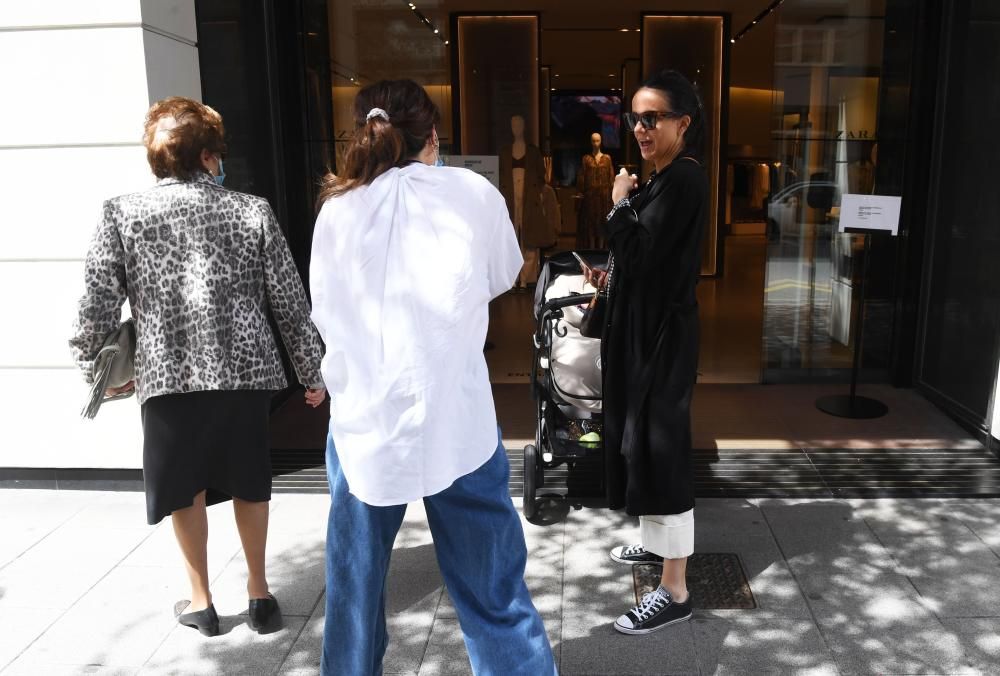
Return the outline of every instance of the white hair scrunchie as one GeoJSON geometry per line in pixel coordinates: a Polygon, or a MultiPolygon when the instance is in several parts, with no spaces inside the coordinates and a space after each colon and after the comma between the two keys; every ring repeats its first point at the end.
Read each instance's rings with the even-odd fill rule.
{"type": "Polygon", "coordinates": [[[383,119],[387,122],[391,122],[388,114],[385,110],[376,107],[371,109],[368,113],[366,118],[366,122],[370,121],[374,117],[379,117],[383,119]]]}

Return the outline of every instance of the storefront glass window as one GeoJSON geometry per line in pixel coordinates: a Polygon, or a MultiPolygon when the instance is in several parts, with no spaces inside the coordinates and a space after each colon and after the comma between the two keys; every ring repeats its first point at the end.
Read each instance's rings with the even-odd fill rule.
{"type": "MultiPolygon", "coordinates": [[[[525,211],[510,214],[521,237],[529,241],[525,257],[602,246],[599,224],[611,203],[604,187],[621,168],[645,175],[629,133],[620,122],[636,83],[654,68],[677,68],[699,86],[712,121],[706,159],[714,194],[699,292],[703,330],[701,369],[703,382],[807,381],[847,377],[856,341],[863,239],[838,233],[838,213],[843,193],[877,193],[878,125],[882,81],[885,0],[788,0],[756,25],[757,3],[733,4],[732,12],[653,13],[647,5],[629,1],[616,12],[588,5],[569,10],[555,2],[517,5],[518,12],[485,12],[472,0],[430,0],[412,3],[392,0],[328,0],[335,156],[340,156],[355,128],[351,105],[359,87],[381,79],[412,78],[426,88],[444,115],[439,131],[444,159],[482,172],[507,196],[513,182],[503,180],[512,163],[503,161],[518,133],[532,150],[531,171],[543,176],[541,196],[525,201],[525,211]],[[600,146],[601,164],[591,158],[594,137],[600,146]],[[752,27],[737,41],[731,41],[744,26],[752,27]]],[[[867,378],[885,379],[893,320],[891,281],[896,259],[880,244],[871,258],[875,270],[866,305],[865,365],[867,378]]],[[[499,304],[520,314],[518,334],[531,332],[530,308],[508,299],[499,304]]],[[[527,368],[502,367],[514,382],[526,378],[527,368]]]]}
{"type": "MultiPolygon", "coordinates": [[[[857,335],[864,235],[839,234],[839,211],[843,194],[876,194],[875,167],[878,160],[878,121],[885,13],[883,0],[847,0],[819,4],[803,0],[786,0],[779,9],[776,23],[772,131],[773,161],[757,168],[759,175],[749,176],[750,189],[765,194],[768,246],[766,270],[764,339],[765,381],[799,380],[843,376],[851,366],[857,335]]],[[[891,303],[879,301],[877,285],[871,285],[866,306],[865,365],[886,363],[891,323],[891,303]]],[[[883,260],[878,273],[884,276],[893,259],[883,260]]]]}
{"type": "Polygon", "coordinates": [[[440,110],[443,118],[438,130],[442,153],[449,153],[453,145],[449,13],[433,3],[420,2],[418,7],[405,2],[355,2],[348,0],[328,0],[328,12],[330,27],[330,61],[333,81],[335,156],[340,158],[355,128],[352,107],[356,93],[363,86],[384,79],[409,78],[424,86],[440,110]]]}

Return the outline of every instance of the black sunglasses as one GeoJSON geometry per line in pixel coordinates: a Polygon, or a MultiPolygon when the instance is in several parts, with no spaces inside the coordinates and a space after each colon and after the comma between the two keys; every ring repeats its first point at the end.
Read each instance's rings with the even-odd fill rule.
{"type": "Polygon", "coordinates": [[[624,113],[623,116],[625,123],[629,129],[634,129],[637,124],[641,124],[644,129],[651,130],[655,128],[659,118],[674,119],[683,117],[683,114],[672,111],[660,112],[662,111],[649,111],[640,114],[633,112],[624,113]]]}

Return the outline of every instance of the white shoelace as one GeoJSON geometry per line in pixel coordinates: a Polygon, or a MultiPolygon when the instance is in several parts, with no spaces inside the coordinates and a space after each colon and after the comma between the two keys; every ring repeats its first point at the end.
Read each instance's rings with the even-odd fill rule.
{"type": "Polygon", "coordinates": [[[644,554],[645,550],[641,544],[637,544],[635,545],[631,545],[624,548],[622,555],[624,557],[644,554]]]}
{"type": "Polygon", "coordinates": [[[644,622],[668,606],[671,601],[670,597],[659,592],[659,590],[655,590],[644,595],[640,604],[634,608],[632,612],[640,622],[644,622]]]}

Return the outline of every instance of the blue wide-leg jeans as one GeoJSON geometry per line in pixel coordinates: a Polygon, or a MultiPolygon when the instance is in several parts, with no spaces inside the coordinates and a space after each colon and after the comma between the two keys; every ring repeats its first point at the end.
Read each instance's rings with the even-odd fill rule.
{"type": "MultiPolygon", "coordinates": [[[[423,499],[439,565],[460,622],[473,671],[478,676],[542,676],[556,673],[551,648],[541,619],[532,602],[523,577],[527,555],[523,530],[508,491],[509,465],[502,444],[490,460],[475,471],[456,480],[447,490],[423,499]]],[[[323,676],[381,676],[383,658],[388,642],[385,613],[387,575],[393,546],[407,506],[371,507],[350,494],[331,435],[327,443],[326,459],[331,496],[326,552],[326,612],[321,666],[323,676]]]]}

